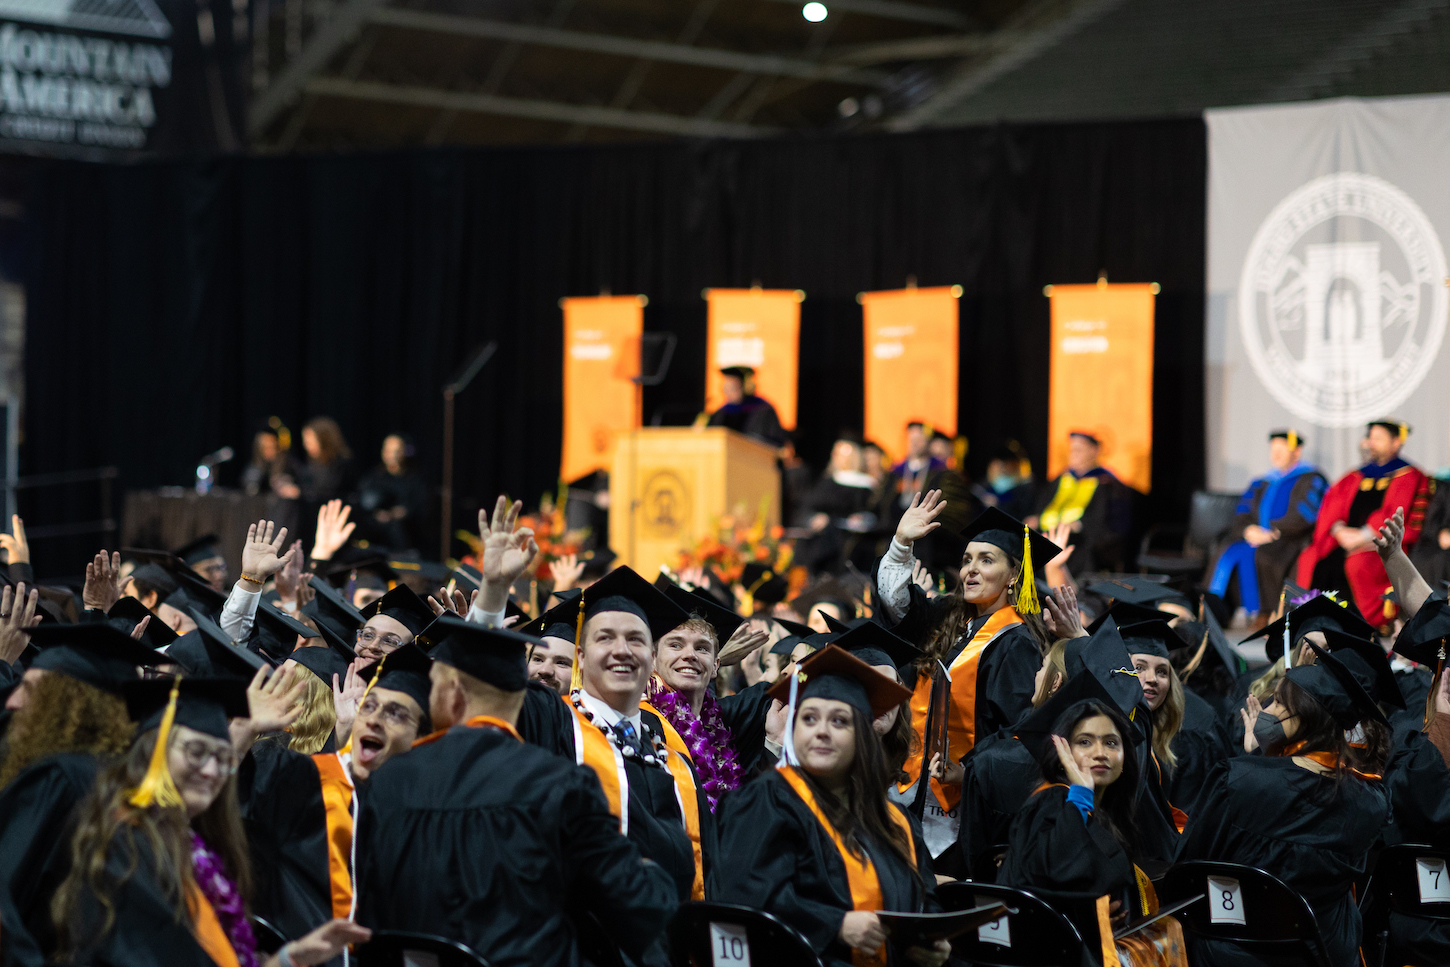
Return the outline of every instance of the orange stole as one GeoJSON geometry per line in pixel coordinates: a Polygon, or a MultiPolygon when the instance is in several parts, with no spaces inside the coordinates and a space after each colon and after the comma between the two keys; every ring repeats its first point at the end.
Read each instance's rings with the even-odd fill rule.
{"type": "MultiPolygon", "coordinates": [[[[1171,819],[1178,833],[1183,833],[1188,819],[1187,814],[1179,808],[1168,802],[1171,813],[1171,819]]],[[[1156,754],[1150,751],[1150,756],[1157,774],[1157,780],[1161,789],[1163,785],[1163,773],[1161,765],[1157,759],[1156,754]]],[[[1164,801],[1167,802],[1165,790],[1164,801]]]]}
{"type": "Polygon", "coordinates": [[[576,764],[588,766],[597,776],[612,815],[619,819],[621,835],[628,835],[628,781],[622,755],[602,732],[584,717],[566,697],[560,699],[568,706],[572,717],[576,764]]]}
{"type": "MultiPolygon", "coordinates": [[[[1005,630],[1022,621],[1015,611],[1009,606],[995,611],[951,665],[951,706],[948,722],[948,736],[951,755],[958,760],[969,752],[975,745],[975,708],[978,660],[989,644],[1005,630]]],[[[913,728],[920,740],[920,749],[912,754],[903,766],[909,781],[898,785],[898,790],[904,794],[923,772],[926,739],[925,735],[931,692],[931,676],[923,670],[918,672],[916,686],[910,701],[913,728]]],[[[933,792],[945,812],[950,812],[960,801],[960,789],[955,786],[945,786],[934,778],[930,780],[933,792]]]]}
{"type": "MultiPolygon", "coordinates": [[[[522,742],[521,737],[514,726],[504,720],[485,715],[480,715],[469,719],[461,726],[470,728],[485,727],[493,727],[505,732],[516,740],[522,742]]],[[[411,747],[416,748],[434,743],[447,735],[452,727],[437,730],[414,741],[411,747]]]]}
{"type": "Polygon", "coordinates": [[[311,757],[318,770],[326,819],[329,873],[333,918],[349,919],[352,912],[351,852],[353,834],[352,807],[353,787],[348,773],[335,753],[318,753],[311,757]]]}
{"type": "Polygon", "coordinates": [[[661,724],[668,750],[678,754],[668,756],[667,762],[674,782],[686,830],[691,840],[695,867],[695,876],[692,886],[692,899],[698,901],[705,899],[701,837],[699,825],[699,813],[698,792],[687,760],[693,761],[689,751],[678,732],[671,723],[648,702],[641,702],[640,708],[653,714],[661,724]]]}
{"type": "Polygon", "coordinates": [[[194,937],[205,952],[219,967],[240,967],[238,958],[213,908],[197,884],[193,880],[188,886],[186,901],[191,917],[194,937]]]}
{"type": "MultiPolygon", "coordinates": [[[[845,866],[854,910],[872,912],[881,910],[884,902],[878,875],[864,850],[859,858],[847,849],[839,834],[822,812],[809,786],[795,768],[783,765],[778,770],[806,805],[831,838],[839,853],[845,866]]],[[[874,957],[869,957],[852,948],[852,960],[854,967],[884,967],[887,963],[886,946],[882,946],[874,957]]],[[[900,810],[888,806],[888,812],[905,834],[911,846],[912,860],[916,862],[915,843],[912,837],[910,824],[900,810]]]]}

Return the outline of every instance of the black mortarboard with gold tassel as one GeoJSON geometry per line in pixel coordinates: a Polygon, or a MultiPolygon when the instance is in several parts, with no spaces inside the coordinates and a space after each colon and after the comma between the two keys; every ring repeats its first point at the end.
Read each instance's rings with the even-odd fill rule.
{"type": "Polygon", "coordinates": [[[139,809],[153,806],[178,807],[183,804],[169,770],[167,752],[171,733],[176,726],[184,726],[219,739],[229,740],[229,719],[248,717],[247,682],[237,679],[175,677],[168,679],[129,682],[123,691],[129,716],[137,723],[137,735],[157,730],[156,741],[146,773],[139,785],[128,793],[128,801],[139,809]]]}
{"type": "Polygon", "coordinates": [[[1041,610],[1036,590],[1035,569],[1056,557],[1062,550],[1046,537],[996,507],[987,509],[963,529],[959,536],[967,544],[978,542],[991,544],[1005,551],[1020,564],[1013,608],[1020,614],[1035,614],[1041,610]]]}

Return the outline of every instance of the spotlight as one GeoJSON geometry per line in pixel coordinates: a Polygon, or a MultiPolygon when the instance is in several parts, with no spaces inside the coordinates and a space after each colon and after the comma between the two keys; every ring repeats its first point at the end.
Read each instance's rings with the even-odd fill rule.
{"type": "Polygon", "coordinates": [[[825,20],[828,15],[827,7],[822,2],[812,2],[806,3],[802,9],[802,16],[808,21],[814,23],[818,23],[825,20]]]}
{"type": "Polygon", "coordinates": [[[846,118],[854,116],[860,109],[860,103],[853,97],[848,97],[839,102],[838,107],[838,111],[841,117],[846,118]]]}

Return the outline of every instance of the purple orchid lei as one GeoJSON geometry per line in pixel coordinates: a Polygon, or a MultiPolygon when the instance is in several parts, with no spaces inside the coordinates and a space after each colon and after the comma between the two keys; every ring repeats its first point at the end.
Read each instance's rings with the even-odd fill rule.
{"type": "Polygon", "coordinates": [[[220,858],[209,848],[201,837],[193,829],[191,833],[193,872],[197,885],[212,907],[237,957],[240,967],[257,967],[256,942],[251,926],[246,916],[243,901],[235,883],[227,876],[220,858]]]}
{"type": "Polygon", "coordinates": [[[678,731],[691,753],[692,759],[713,814],[721,795],[739,787],[743,774],[731,742],[731,733],[724,723],[718,705],[710,693],[706,691],[699,718],[694,715],[689,699],[681,693],[667,689],[659,682],[652,680],[650,702],[678,731]]]}

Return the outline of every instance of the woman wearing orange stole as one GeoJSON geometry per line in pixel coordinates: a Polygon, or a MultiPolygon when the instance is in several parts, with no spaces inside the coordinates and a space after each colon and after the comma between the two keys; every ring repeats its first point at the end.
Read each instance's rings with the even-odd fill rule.
{"type": "Polygon", "coordinates": [[[935,877],[919,833],[902,808],[889,802],[885,794],[889,778],[881,744],[872,727],[873,721],[901,704],[910,693],[885,674],[833,644],[807,658],[795,674],[771,687],[770,694],[794,712],[780,767],[726,795],[720,805],[720,854],[717,876],[717,899],[765,909],[799,931],[830,967],[878,967],[906,963],[934,967],[944,963],[951,949],[945,940],[928,947],[908,947],[891,939],[877,912],[936,912],[935,877]]]}
{"type": "Polygon", "coordinates": [[[175,679],[129,683],[125,697],[138,734],[125,757],[99,775],[94,788],[79,807],[72,849],[76,861],[51,902],[59,943],[57,962],[212,967],[302,967],[332,960],[349,944],[367,941],[370,931],[347,921],[334,919],[271,955],[259,954],[246,913],[249,872],[247,849],[236,796],[236,756],[230,740],[229,719],[249,717],[247,684],[239,679],[175,679]]]}
{"type": "Polygon", "coordinates": [[[1034,570],[1060,553],[1059,547],[995,507],[984,512],[958,533],[965,544],[956,592],[931,600],[910,580],[913,566],[912,544],[943,525],[936,519],[946,507],[939,490],[914,499],[902,517],[891,545],[876,569],[877,600],[898,635],[917,645],[924,654],[911,666],[901,669],[904,684],[911,689],[912,723],[924,749],[929,725],[933,674],[941,664],[952,678],[947,718],[948,756],[928,763],[930,792],[922,785],[923,753],[919,751],[907,760],[904,778],[891,795],[922,819],[925,842],[943,873],[965,873],[954,852],[943,854],[959,837],[962,762],[978,740],[1013,725],[1029,710],[1047,638],[1036,594],[1034,570]]]}

